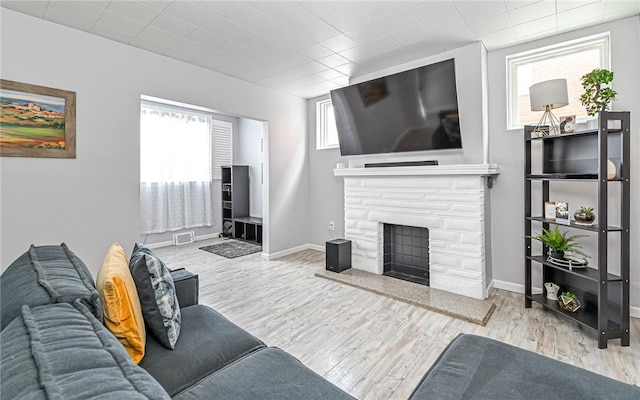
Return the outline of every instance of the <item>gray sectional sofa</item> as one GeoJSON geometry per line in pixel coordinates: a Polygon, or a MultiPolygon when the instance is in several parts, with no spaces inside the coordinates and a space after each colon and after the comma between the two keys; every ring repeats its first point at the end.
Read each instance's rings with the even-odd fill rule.
{"type": "MultiPolygon", "coordinates": [[[[353,398],[280,349],[269,347],[209,307],[198,304],[198,277],[184,270],[172,271],[182,316],[181,333],[174,350],[167,349],[152,336],[147,334],[146,354],[138,366],[133,363],[124,348],[101,322],[102,313],[94,283],[86,266],[64,245],[33,247],[5,270],[0,279],[1,368],[0,394],[3,399],[172,399],[187,400],[216,399],[252,400],[321,399],[336,400],[353,398]]],[[[572,400],[599,399],[640,400],[640,389],[497,341],[472,335],[461,335],[452,341],[415,389],[409,400],[435,399],[440,400],[553,399],[572,400]]]]}

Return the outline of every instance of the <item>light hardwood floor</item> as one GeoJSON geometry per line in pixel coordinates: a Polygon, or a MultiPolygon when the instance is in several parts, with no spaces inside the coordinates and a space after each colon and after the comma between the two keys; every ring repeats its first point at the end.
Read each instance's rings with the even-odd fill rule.
{"type": "Polygon", "coordinates": [[[640,320],[632,318],[631,347],[621,347],[618,340],[610,340],[608,349],[598,350],[594,334],[582,330],[578,325],[535,306],[531,310],[523,307],[523,295],[495,289],[490,299],[498,306],[485,328],[362,290],[313,276],[315,272],[324,268],[324,252],[307,250],[272,261],[263,260],[259,253],[231,260],[197,249],[202,246],[217,243],[218,239],[188,245],[156,249],[157,253],[170,268],[185,267],[200,276],[200,302],[210,306],[269,345],[280,347],[301,360],[304,364],[358,399],[406,399],[422,377],[451,339],[460,333],[473,333],[502,341],[626,382],[640,385],[640,320]]]}

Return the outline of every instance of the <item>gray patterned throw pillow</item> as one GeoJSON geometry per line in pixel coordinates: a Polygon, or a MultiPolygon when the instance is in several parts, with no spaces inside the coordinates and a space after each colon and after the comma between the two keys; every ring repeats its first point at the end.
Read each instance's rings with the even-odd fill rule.
{"type": "Polygon", "coordinates": [[[151,333],[161,344],[170,349],[174,349],[180,333],[181,321],[181,315],[173,279],[168,268],[151,250],[141,244],[136,244],[133,251],[129,265],[140,299],[144,320],[151,333]]]}

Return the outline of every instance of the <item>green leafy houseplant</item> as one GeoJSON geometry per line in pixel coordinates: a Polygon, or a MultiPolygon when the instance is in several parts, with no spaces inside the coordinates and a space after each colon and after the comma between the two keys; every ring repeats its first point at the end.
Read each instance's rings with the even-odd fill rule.
{"type": "Polygon", "coordinates": [[[588,255],[581,251],[583,245],[576,241],[577,238],[587,237],[587,235],[581,235],[567,236],[568,232],[560,232],[557,226],[552,230],[548,230],[543,228],[543,232],[534,236],[527,236],[527,238],[538,240],[548,247],[562,258],[566,252],[574,254],[578,254],[584,257],[589,257],[588,255]]]}
{"type": "Polygon", "coordinates": [[[582,76],[580,80],[585,91],[580,98],[582,105],[586,107],[587,112],[589,116],[594,116],[600,111],[604,111],[608,109],[609,103],[617,97],[617,92],[607,85],[610,85],[614,77],[614,73],[605,69],[595,69],[592,71],[582,76]]]}

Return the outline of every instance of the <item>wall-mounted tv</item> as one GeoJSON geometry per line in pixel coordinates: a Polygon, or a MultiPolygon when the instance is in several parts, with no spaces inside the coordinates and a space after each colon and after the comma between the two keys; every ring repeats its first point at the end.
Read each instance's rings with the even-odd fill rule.
{"type": "Polygon", "coordinates": [[[341,155],[353,155],[419,151],[445,149],[462,149],[460,129],[454,59],[444,61],[334,90],[331,93],[340,145],[341,155]]]}

